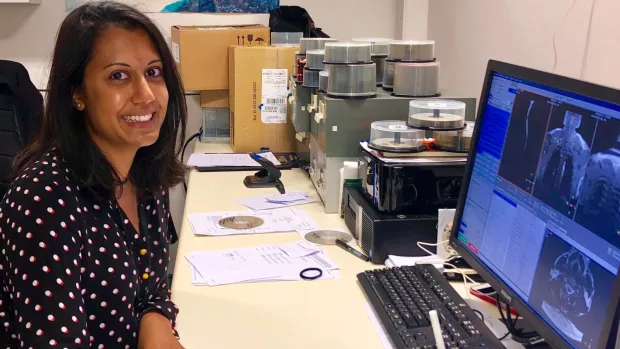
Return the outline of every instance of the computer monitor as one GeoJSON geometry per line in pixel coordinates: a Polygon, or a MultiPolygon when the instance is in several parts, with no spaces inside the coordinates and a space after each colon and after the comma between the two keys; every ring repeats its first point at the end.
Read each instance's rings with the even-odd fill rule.
{"type": "Polygon", "coordinates": [[[620,91],[526,68],[490,60],[488,66],[478,110],[475,130],[466,173],[456,213],[450,244],[488,282],[555,348],[605,348],[618,300],[618,268],[620,264],[620,91]]]}

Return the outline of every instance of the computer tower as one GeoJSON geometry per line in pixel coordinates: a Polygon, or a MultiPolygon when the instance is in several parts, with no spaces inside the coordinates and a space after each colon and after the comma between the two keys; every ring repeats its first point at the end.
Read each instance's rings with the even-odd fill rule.
{"type": "MultiPolygon", "coordinates": [[[[437,243],[437,226],[438,220],[437,215],[391,214],[379,212],[364,196],[358,188],[345,188],[344,197],[344,219],[347,227],[353,235],[364,253],[371,258],[372,264],[384,264],[389,255],[408,256],[424,256],[429,255],[417,246],[417,242],[437,243]]],[[[424,247],[432,252],[436,253],[436,247],[424,247]]]]}

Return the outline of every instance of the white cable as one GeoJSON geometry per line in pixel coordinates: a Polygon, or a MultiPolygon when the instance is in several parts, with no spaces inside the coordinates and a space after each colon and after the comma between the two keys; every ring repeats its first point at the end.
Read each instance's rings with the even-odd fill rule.
{"type": "Polygon", "coordinates": [[[452,264],[447,262],[446,259],[441,258],[436,254],[423,247],[422,245],[429,246],[437,246],[448,243],[448,239],[440,242],[436,243],[417,242],[417,246],[426,253],[430,256],[437,257],[437,260],[425,260],[415,264],[433,264],[437,262],[441,262],[444,265],[451,267],[450,271],[459,273],[462,275],[464,283],[465,291],[469,299],[472,300],[470,291],[471,287],[478,285],[479,283],[474,280],[465,273],[464,271],[452,264]],[[471,281],[472,285],[468,286],[467,280],[471,281]]]}

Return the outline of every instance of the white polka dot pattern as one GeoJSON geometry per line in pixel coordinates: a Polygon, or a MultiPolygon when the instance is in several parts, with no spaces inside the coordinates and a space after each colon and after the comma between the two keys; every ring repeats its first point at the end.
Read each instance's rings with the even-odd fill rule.
{"type": "Polygon", "coordinates": [[[26,170],[10,187],[0,205],[0,325],[0,346],[14,348],[44,347],[73,348],[102,348],[137,347],[137,334],[140,318],[147,312],[155,311],[170,319],[173,333],[178,309],[170,300],[167,272],[169,257],[167,251],[174,228],[168,211],[169,201],[167,190],[148,191],[139,201],[141,232],[136,231],[115,201],[102,200],[89,189],[81,188],[65,174],[70,175],[60,157],[54,153],[49,153],[26,170]],[[149,250],[146,256],[139,256],[142,249],[149,250]],[[152,276],[146,279],[141,278],[145,272],[152,276]]]}

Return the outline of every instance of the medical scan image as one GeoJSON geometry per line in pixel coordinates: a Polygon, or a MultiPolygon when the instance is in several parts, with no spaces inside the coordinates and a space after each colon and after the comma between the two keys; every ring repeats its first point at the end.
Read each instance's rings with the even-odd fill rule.
{"type": "Polygon", "coordinates": [[[546,97],[522,90],[516,95],[511,115],[502,157],[504,159],[520,159],[520,161],[501,161],[499,172],[500,176],[527,192],[531,194],[538,164],[538,155],[532,156],[532,154],[539,154],[544,140],[548,121],[552,105],[548,101],[546,97]]]}
{"type": "Polygon", "coordinates": [[[580,343],[577,347],[588,348],[598,333],[600,325],[604,319],[596,317],[603,317],[605,305],[604,300],[608,298],[613,285],[613,276],[590,258],[567,243],[550,231],[546,231],[542,254],[543,259],[539,265],[534,282],[531,298],[536,306],[539,313],[575,343],[580,343]]]}
{"type": "Polygon", "coordinates": [[[591,156],[587,165],[581,187],[575,219],[577,223],[596,234],[616,247],[620,247],[620,124],[619,120],[600,120],[596,133],[591,156]]]}
{"type": "Polygon", "coordinates": [[[591,153],[590,148],[596,126],[596,119],[592,118],[590,114],[580,108],[560,105],[553,108],[539,162],[536,177],[533,195],[554,209],[572,219],[574,215],[577,200],[591,153]]]}

